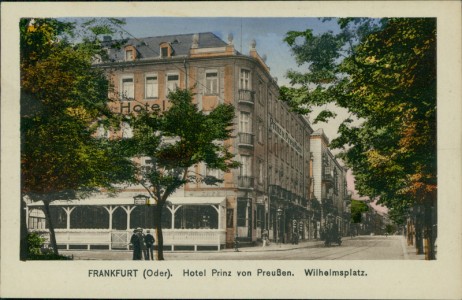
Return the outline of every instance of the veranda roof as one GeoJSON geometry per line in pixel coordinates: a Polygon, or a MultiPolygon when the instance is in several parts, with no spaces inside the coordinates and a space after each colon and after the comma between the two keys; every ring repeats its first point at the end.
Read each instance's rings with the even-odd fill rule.
{"type": "MultiPolygon", "coordinates": [[[[50,203],[51,206],[73,206],[88,205],[92,206],[121,205],[134,205],[134,197],[114,197],[100,198],[92,197],[92,198],[69,200],[56,200],[50,203]]],[[[175,205],[212,205],[214,204],[225,205],[226,197],[170,197],[167,201],[175,205]]],[[[44,206],[42,201],[38,201],[27,204],[30,207],[44,206]]]]}

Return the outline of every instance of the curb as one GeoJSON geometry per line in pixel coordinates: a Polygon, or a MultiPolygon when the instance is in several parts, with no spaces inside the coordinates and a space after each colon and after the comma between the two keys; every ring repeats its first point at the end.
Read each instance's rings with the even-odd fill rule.
{"type": "Polygon", "coordinates": [[[222,252],[258,252],[279,251],[284,251],[300,249],[307,248],[313,248],[319,245],[321,245],[324,243],[321,241],[317,241],[315,242],[310,242],[305,244],[307,245],[302,245],[293,247],[289,246],[290,247],[277,247],[277,243],[275,247],[273,247],[269,246],[265,247],[267,249],[263,249],[263,247],[259,246],[255,247],[249,247],[239,248],[239,251],[235,251],[234,249],[227,249],[222,252]]]}

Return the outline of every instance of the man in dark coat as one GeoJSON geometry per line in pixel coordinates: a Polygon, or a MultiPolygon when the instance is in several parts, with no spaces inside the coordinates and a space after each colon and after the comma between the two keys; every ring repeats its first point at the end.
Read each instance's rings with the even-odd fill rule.
{"type": "Polygon", "coordinates": [[[141,260],[142,258],[142,250],[141,246],[143,242],[140,234],[139,229],[135,229],[130,241],[131,244],[133,248],[133,260],[141,260]]]}
{"type": "Polygon", "coordinates": [[[154,237],[150,234],[150,230],[147,230],[147,234],[144,237],[144,241],[146,246],[145,255],[145,259],[148,260],[154,260],[153,253],[154,245],[155,241],[154,237]]]}

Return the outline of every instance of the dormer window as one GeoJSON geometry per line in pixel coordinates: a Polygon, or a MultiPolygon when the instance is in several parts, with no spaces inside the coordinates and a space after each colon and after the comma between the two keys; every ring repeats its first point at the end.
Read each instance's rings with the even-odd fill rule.
{"type": "Polygon", "coordinates": [[[133,50],[126,50],[125,55],[125,59],[126,61],[130,61],[133,60],[133,50]]]}
{"type": "Polygon", "coordinates": [[[168,47],[162,47],[161,50],[161,55],[162,57],[166,57],[170,56],[168,54],[168,47]]]}
{"type": "Polygon", "coordinates": [[[132,61],[136,59],[137,58],[137,54],[136,49],[134,46],[128,45],[130,46],[126,46],[124,50],[125,50],[125,61],[132,61]]]}
{"type": "Polygon", "coordinates": [[[163,58],[171,57],[173,54],[173,50],[170,44],[166,42],[164,42],[160,44],[160,56],[163,58]]]}

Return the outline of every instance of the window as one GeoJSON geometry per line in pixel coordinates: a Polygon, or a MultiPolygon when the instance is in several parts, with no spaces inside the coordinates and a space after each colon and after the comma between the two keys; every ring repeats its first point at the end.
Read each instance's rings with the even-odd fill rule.
{"type": "Polygon", "coordinates": [[[128,61],[132,61],[134,58],[133,50],[129,49],[131,50],[126,50],[125,53],[125,60],[128,61]]]}
{"type": "Polygon", "coordinates": [[[234,226],[234,209],[230,208],[232,209],[227,209],[226,218],[226,222],[227,226],[225,227],[229,228],[233,228],[234,226]]]}
{"type": "Polygon", "coordinates": [[[261,145],[263,142],[263,125],[261,120],[259,120],[258,125],[258,134],[257,139],[258,137],[258,141],[261,145]]]}
{"type": "Polygon", "coordinates": [[[167,74],[166,78],[167,84],[167,89],[166,94],[170,93],[168,92],[171,91],[175,91],[179,86],[179,75],[177,74],[167,74]]]}
{"type": "Polygon", "coordinates": [[[250,71],[245,69],[241,69],[240,76],[239,88],[245,90],[250,90],[250,71]]]}
{"type": "Polygon", "coordinates": [[[237,226],[241,227],[245,227],[247,225],[247,221],[248,215],[247,217],[248,209],[248,201],[249,200],[245,199],[238,198],[237,205],[237,226]]]}
{"type": "Polygon", "coordinates": [[[161,47],[161,57],[168,57],[168,47],[161,47]]]}
{"type": "Polygon", "coordinates": [[[252,158],[249,156],[241,156],[241,160],[240,173],[241,176],[251,176],[252,172],[252,158]]]}
{"type": "Polygon", "coordinates": [[[153,74],[147,74],[145,78],[145,98],[158,98],[158,82],[157,75],[153,74]]]}
{"type": "Polygon", "coordinates": [[[98,127],[96,134],[98,138],[108,138],[110,137],[110,133],[108,129],[105,128],[103,124],[100,124],[98,127]]]}
{"type": "Polygon", "coordinates": [[[209,71],[207,72],[206,73],[206,93],[209,94],[218,94],[218,73],[215,71],[209,71]]]}
{"type": "Polygon", "coordinates": [[[149,171],[153,166],[153,162],[151,157],[145,156],[147,157],[142,157],[141,160],[141,167],[147,171],[149,171]]]}
{"type": "Polygon", "coordinates": [[[263,162],[264,161],[260,160],[258,162],[258,173],[259,171],[258,177],[258,181],[260,184],[263,183],[263,162]]]}
{"type": "Polygon", "coordinates": [[[262,103],[263,103],[263,98],[264,94],[263,87],[263,83],[260,79],[259,81],[259,87],[258,85],[259,92],[258,90],[259,94],[259,102],[262,103]]]}
{"type": "Polygon", "coordinates": [[[224,175],[223,171],[222,171],[218,169],[213,169],[206,166],[208,165],[204,165],[205,172],[203,173],[207,176],[211,176],[221,180],[223,180],[224,175]]]}
{"type": "Polygon", "coordinates": [[[134,82],[133,77],[123,77],[121,83],[121,99],[124,100],[130,100],[134,99],[134,82]]]}
{"type": "Polygon", "coordinates": [[[239,131],[245,133],[251,133],[252,131],[251,114],[247,112],[242,112],[241,110],[240,114],[239,123],[239,131]]]}
{"type": "Polygon", "coordinates": [[[122,122],[121,126],[122,128],[122,138],[132,138],[133,136],[133,131],[129,123],[127,122],[122,122]]]}

